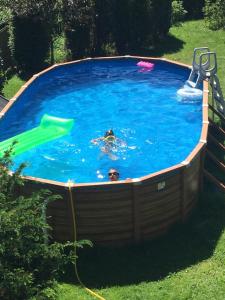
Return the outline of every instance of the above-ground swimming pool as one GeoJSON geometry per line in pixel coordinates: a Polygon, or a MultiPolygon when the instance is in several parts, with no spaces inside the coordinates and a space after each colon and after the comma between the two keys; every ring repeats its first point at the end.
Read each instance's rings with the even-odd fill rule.
{"type": "Polygon", "coordinates": [[[53,229],[53,238],[57,240],[67,240],[73,238],[71,207],[69,199],[72,194],[77,223],[78,238],[87,238],[99,243],[124,243],[142,240],[160,235],[177,221],[185,220],[196,203],[200,187],[203,152],[206,141],[208,124],[207,113],[207,84],[205,83],[203,97],[183,99],[176,93],[185,83],[190,71],[189,67],[161,59],[150,59],[155,68],[149,70],[137,66],[138,61],[149,58],[129,57],[101,59],[88,59],[60,65],[56,65],[32,77],[2,111],[0,125],[0,141],[1,141],[38,126],[43,115],[48,114],[55,117],[74,119],[75,121],[71,134],[41,145],[15,157],[15,168],[22,162],[29,162],[25,172],[27,182],[25,188],[26,193],[41,187],[46,187],[54,192],[62,195],[63,199],[49,204],[48,213],[51,217],[49,221],[53,229]],[[110,155],[101,151],[104,141],[96,145],[90,141],[103,135],[107,129],[112,129],[121,142],[110,150],[110,155]],[[108,172],[109,168],[116,168],[120,173],[120,182],[108,182],[108,172]],[[69,195],[67,180],[73,180],[69,195]]]}
{"type": "Polygon", "coordinates": [[[48,72],[33,82],[19,98],[7,115],[0,123],[1,141],[37,126],[45,113],[62,118],[71,118],[75,119],[75,125],[70,135],[64,137],[36,147],[15,158],[16,165],[25,161],[29,163],[25,171],[26,175],[64,182],[69,180],[79,183],[108,181],[108,170],[113,167],[119,170],[121,179],[141,177],[172,166],[183,161],[197,144],[201,135],[202,119],[202,112],[201,99],[192,98],[184,100],[177,95],[177,90],[183,86],[189,74],[188,69],[162,61],[155,61],[153,70],[141,68],[137,66],[138,59],[121,59],[117,60],[90,60],[78,64],[66,65],[48,72]],[[110,155],[104,155],[101,149],[104,145],[104,141],[95,146],[90,140],[104,135],[107,129],[113,129],[114,133],[122,142],[112,148],[110,155]]]}

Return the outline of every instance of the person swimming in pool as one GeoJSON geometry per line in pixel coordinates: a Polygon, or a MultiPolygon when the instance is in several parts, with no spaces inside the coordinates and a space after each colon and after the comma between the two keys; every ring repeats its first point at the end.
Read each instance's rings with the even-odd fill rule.
{"type": "Polygon", "coordinates": [[[119,179],[119,173],[115,168],[111,168],[108,173],[109,179],[111,181],[118,181],[119,179]]]}
{"type": "Polygon", "coordinates": [[[103,137],[96,138],[91,140],[92,143],[97,145],[102,142],[103,142],[103,146],[101,148],[102,153],[104,153],[108,155],[110,159],[115,160],[116,160],[119,158],[114,154],[111,152],[117,152],[117,149],[119,145],[126,145],[125,142],[120,139],[116,137],[112,129],[106,131],[103,137]]]}

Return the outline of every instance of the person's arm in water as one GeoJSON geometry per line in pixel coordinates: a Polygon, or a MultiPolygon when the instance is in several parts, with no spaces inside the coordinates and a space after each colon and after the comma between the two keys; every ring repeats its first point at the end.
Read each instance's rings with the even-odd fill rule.
{"type": "Polygon", "coordinates": [[[98,144],[99,141],[104,140],[104,137],[100,137],[98,138],[93,139],[92,138],[91,143],[96,144],[98,144]]]}

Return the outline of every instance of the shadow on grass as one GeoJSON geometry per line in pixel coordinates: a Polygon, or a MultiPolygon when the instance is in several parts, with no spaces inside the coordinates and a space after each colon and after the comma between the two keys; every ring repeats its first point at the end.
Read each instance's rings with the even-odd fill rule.
{"type": "Polygon", "coordinates": [[[170,34],[168,36],[159,42],[154,46],[148,48],[147,46],[145,49],[138,50],[131,54],[147,56],[153,56],[159,57],[164,55],[167,54],[175,53],[179,51],[183,48],[185,42],[177,38],[170,34]]]}
{"type": "MultiPolygon", "coordinates": [[[[208,258],[212,255],[218,240],[225,225],[225,206],[224,195],[219,194],[219,192],[208,186],[205,192],[201,197],[200,205],[190,220],[184,225],[177,225],[166,235],[159,239],[150,242],[146,242],[138,246],[132,246],[120,248],[102,248],[95,246],[91,249],[82,249],[79,254],[78,265],[79,274],[84,283],[91,288],[100,288],[114,286],[120,286],[132,284],[137,284],[144,281],[155,281],[163,278],[169,274],[186,268],[208,258]]],[[[72,269],[67,272],[67,277],[62,281],[73,282],[75,279],[74,270],[72,269]]]]}

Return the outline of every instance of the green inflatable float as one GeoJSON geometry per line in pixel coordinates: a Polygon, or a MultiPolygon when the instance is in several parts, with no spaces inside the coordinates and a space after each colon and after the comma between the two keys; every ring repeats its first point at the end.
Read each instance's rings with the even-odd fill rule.
{"type": "Polygon", "coordinates": [[[9,149],[13,142],[15,141],[17,142],[14,146],[12,155],[15,156],[24,152],[32,148],[44,143],[55,139],[65,135],[69,133],[73,127],[74,121],[73,119],[65,119],[52,116],[45,114],[42,118],[39,126],[32,129],[23,133],[17,135],[4,141],[0,142],[0,157],[2,157],[5,151],[9,149]]]}

